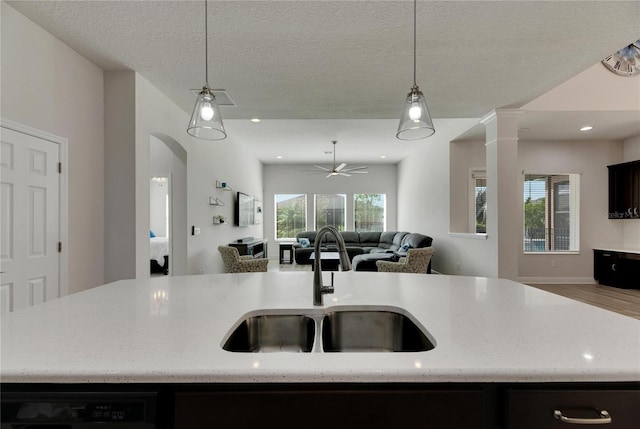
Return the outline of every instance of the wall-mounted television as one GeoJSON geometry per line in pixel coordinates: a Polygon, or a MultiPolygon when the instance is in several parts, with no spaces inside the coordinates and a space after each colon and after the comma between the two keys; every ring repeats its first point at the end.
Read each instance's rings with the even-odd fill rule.
{"type": "Polygon", "coordinates": [[[237,192],[237,197],[235,203],[235,225],[240,227],[244,227],[256,224],[255,223],[254,197],[241,192],[237,192]]]}

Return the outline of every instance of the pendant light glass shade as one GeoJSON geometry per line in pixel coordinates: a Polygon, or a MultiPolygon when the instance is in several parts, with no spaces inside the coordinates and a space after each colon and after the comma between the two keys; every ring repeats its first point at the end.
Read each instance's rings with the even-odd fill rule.
{"type": "Polygon", "coordinates": [[[414,82],[410,92],[405,101],[396,137],[403,140],[417,140],[429,137],[435,133],[435,129],[427,106],[426,99],[416,83],[416,9],[417,1],[414,0],[414,35],[413,54],[414,58],[413,71],[414,82]]]}
{"type": "Polygon", "coordinates": [[[197,138],[211,140],[221,140],[227,137],[219,110],[218,104],[212,91],[206,84],[198,95],[187,131],[191,135],[197,138]]]}
{"type": "Polygon", "coordinates": [[[198,95],[187,131],[191,135],[197,138],[209,140],[221,140],[227,137],[223,124],[222,119],[216,99],[214,94],[208,83],[208,27],[207,22],[208,12],[207,1],[205,0],[205,9],[204,11],[205,25],[205,84],[198,95]]]}
{"type": "Polygon", "coordinates": [[[413,86],[411,91],[407,96],[403,109],[396,137],[403,140],[416,140],[425,138],[434,134],[435,130],[424,95],[417,86],[413,86]]]}

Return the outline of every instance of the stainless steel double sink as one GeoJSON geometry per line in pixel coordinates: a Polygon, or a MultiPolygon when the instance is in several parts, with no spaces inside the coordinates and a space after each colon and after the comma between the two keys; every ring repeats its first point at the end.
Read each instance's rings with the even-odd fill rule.
{"type": "Polygon", "coordinates": [[[395,307],[333,307],[319,310],[266,310],[250,313],[234,325],[224,342],[223,349],[232,352],[258,353],[263,352],[423,352],[435,348],[435,339],[407,312],[395,307]]]}

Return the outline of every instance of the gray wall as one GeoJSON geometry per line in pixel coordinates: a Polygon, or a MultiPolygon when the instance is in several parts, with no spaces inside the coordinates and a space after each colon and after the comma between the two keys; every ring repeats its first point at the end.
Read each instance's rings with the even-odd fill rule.
{"type": "Polygon", "coordinates": [[[0,109],[3,118],[61,137],[68,139],[68,164],[65,168],[68,175],[68,243],[64,243],[68,250],[68,294],[103,284],[104,280],[104,122],[103,71],[16,11],[4,1],[0,3],[1,31],[1,52],[2,76],[0,90],[2,95],[0,109]]]}

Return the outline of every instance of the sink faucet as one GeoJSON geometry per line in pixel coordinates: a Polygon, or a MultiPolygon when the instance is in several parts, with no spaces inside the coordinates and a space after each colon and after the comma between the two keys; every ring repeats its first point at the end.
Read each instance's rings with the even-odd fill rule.
{"type": "Polygon", "coordinates": [[[334,292],[333,281],[333,271],[332,273],[330,286],[324,286],[323,282],[321,264],[321,243],[324,236],[328,233],[332,234],[335,238],[337,243],[340,261],[340,264],[342,271],[347,271],[351,270],[351,263],[348,256],[344,240],[338,230],[333,225],[326,225],[319,230],[316,236],[314,247],[314,252],[315,256],[314,263],[314,275],[313,286],[314,290],[313,303],[317,306],[323,305],[323,294],[329,294],[334,292]]]}

